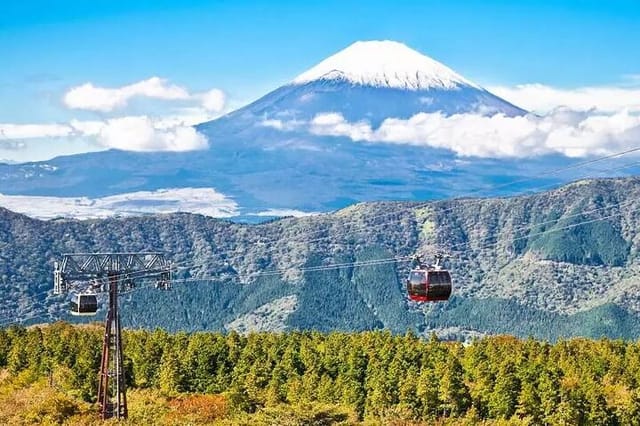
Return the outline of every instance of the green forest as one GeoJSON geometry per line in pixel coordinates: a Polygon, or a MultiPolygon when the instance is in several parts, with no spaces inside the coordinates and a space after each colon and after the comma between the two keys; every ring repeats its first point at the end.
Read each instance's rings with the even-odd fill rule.
{"type": "Polygon", "coordinates": [[[171,331],[247,331],[253,319],[261,315],[260,331],[309,330],[354,332],[381,329],[402,333],[410,328],[418,335],[457,333],[460,340],[478,334],[505,334],[551,340],[575,336],[635,339],[640,338],[640,236],[640,215],[640,177],[578,181],[551,191],[509,198],[443,200],[423,203],[403,202],[360,203],[330,214],[275,220],[259,224],[242,224],[185,213],[87,220],[60,219],[43,222],[0,208],[0,274],[1,320],[10,321],[19,318],[36,322],[73,321],[67,313],[69,298],[52,294],[52,269],[63,253],[87,253],[161,251],[180,269],[176,269],[173,297],[151,290],[133,292],[122,298],[122,320],[125,328],[161,328],[171,331]],[[410,263],[402,262],[307,272],[302,269],[335,264],[365,262],[424,254],[428,260],[437,249],[449,253],[444,265],[451,271],[455,290],[449,303],[424,307],[408,302],[404,287],[410,263]]]}
{"type": "MultiPolygon", "coordinates": [[[[250,334],[201,332],[172,334],[159,330],[128,330],[124,331],[125,361],[130,404],[130,424],[465,424],[495,424],[640,425],[640,343],[606,339],[596,340],[582,339],[560,340],[554,343],[506,336],[485,337],[466,344],[419,338],[411,333],[398,335],[383,331],[321,333],[313,331],[250,334]]],[[[98,325],[78,326],[60,322],[51,325],[25,328],[16,325],[0,330],[0,424],[98,424],[95,401],[103,329],[98,325]]]]}

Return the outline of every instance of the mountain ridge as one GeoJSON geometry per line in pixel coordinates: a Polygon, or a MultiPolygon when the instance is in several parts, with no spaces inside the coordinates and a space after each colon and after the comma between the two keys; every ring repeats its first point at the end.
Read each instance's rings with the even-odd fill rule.
{"type": "Polygon", "coordinates": [[[434,202],[392,202],[360,203],[332,214],[275,220],[259,225],[245,225],[186,213],[142,217],[89,220],[37,221],[0,209],[0,292],[5,302],[3,318],[44,315],[48,318],[64,318],[65,299],[44,295],[51,291],[51,264],[61,252],[161,250],[171,254],[174,262],[193,266],[176,277],[202,281],[177,282],[171,297],[148,289],[132,293],[122,303],[124,324],[129,327],[166,327],[184,330],[246,329],[259,318],[268,318],[274,329],[361,330],[384,328],[400,333],[410,329],[423,334],[434,331],[466,335],[512,332],[520,336],[532,335],[549,339],[578,335],[634,338],[640,335],[640,222],[636,213],[640,208],[640,177],[581,181],[548,192],[510,198],[445,200],[434,202]],[[313,271],[317,266],[373,261],[433,252],[439,248],[451,252],[447,265],[454,276],[454,295],[450,302],[430,305],[417,305],[407,301],[402,283],[410,265],[403,263],[313,271]]]}

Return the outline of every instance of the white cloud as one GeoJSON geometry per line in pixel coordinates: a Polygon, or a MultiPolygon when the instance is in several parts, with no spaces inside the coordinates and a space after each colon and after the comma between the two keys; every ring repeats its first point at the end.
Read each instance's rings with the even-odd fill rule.
{"type": "Polygon", "coordinates": [[[284,122],[282,120],[278,119],[265,119],[260,122],[261,126],[274,128],[279,130],[283,130],[284,126],[284,122]]]}
{"type": "Polygon", "coordinates": [[[60,124],[22,124],[0,123],[0,140],[4,139],[8,139],[12,140],[17,139],[25,139],[47,137],[60,137],[69,136],[73,130],[68,125],[60,124]]]}
{"type": "Polygon", "coordinates": [[[90,138],[98,145],[105,148],[113,148],[131,151],[186,151],[204,149],[208,146],[208,139],[192,126],[191,117],[168,117],[157,119],[146,116],[127,116],[100,121],[89,121],[73,120],[67,124],[53,124],[49,125],[31,124],[0,124],[0,139],[17,140],[47,138],[90,138]]]}
{"type": "Polygon", "coordinates": [[[110,112],[127,106],[130,100],[137,97],[142,97],[161,100],[196,102],[207,111],[220,112],[225,108],[225,95],[221,90],[215,89],[202,93],[191,93],[183,87],[170,83],[165,79],[157,77],[152,77],[129,85],[116,88],[108,88],[96,86],[90,82],[71,88],[63,97],[64,104],[69,108],[100,112],[110,112]]]}
{"type": "Polygon", "coordinates": [[[201,214],[213,217],[230,217],[238,215],[238,206],[236,202],[211,188],[176,188],[153,191],[142,191],[99,198],[4,195],[0,193],[0,206],[35,218],[48,219],[63,217],[82,219],[91,218],[102,218],[116,215],[127,216],[161,213],[169,213],[182,211],[201,214]]]}
{"type": "Polygon", "coordinates": [[[200,93],[191,93],[187,90],[157,77],[152,78],[118,88],[106,88],[87,83],[69,90],[64,97],[64,103],[70,108],[104,112],[109,112],[126,106],[133,97],[183,101],[180,105],[174,105],[164,116],[130,115],[106,118],[102,120],[72,120],[67,123],[39,124],[26,124],[0,123],[0,149],[27,149],[23,140],[66,138],[72,140],[80,138],[88,146],[95,146],[135,151],[183,151],[203,149],[208,146],[207,138],[190,126],[216,118],[225,109],[225,95],[219,88],[200,93]]]}
{"type": "Polygon", "coordinates": [[[353,123],[348,123],[340,113],[331,113],[317,114],[312,120],[310,124],[311,133],[322,135],[341,136],[347,136],[354,140],[371,140],[373,136],[373,131],[369,123],[363,120],[353,123]]]}
{"type": "Polygon", "coordinates": [[[209,91],[196,96],[200,98],[202,103],[203,108],[208,111],[219,112],[224,109],[225,105],[226,98],[224,92],[218,89],[213,89],[209,91]]]}
{"type": "Polygon", "coordinates": [[[180,125],[168,127],[157,126],[148,116],[133,116],[107,120],[97,135],[97,142],[105,147],[133,151],[186,151],[203,149],[208,146],[206,137],[196,131],[193,127],[180,125]]]}
{"type": "Polygon", "coordinates": [[[321,214],[320,212],[306,212],[298,210],[292,209],[270,209],[255,213],[252,215],[263,217],[286,217],[284,216],[302,217],[311,216],[321,214]]]}
{"type": "Polygon", "coordinates": [[[318,114],[308,125],[310,132],[317,135],[341,136],[348,137],[355,141],[397,143],[448,149],[461,156],[492,157],[526,157],[557,153],[572,157],[582,157],[590,155],[604,155],[637,146],[640,135],[640,116],[624,111],[612,115],[593,111],[574,111],[559,107],[545,116],[530,115],[515,117],[508,117],[501,114],[486,116],[474,114],[459,114],[448,116],[438,113],[419,113],[408,119],[388,118],[375,130],[367,121],[348,122],[338,113],[318,114]]]}
{"type": "Polygon", "coordinates": [[[599,111],[613,113],[623,110],[635,112],[640,112],[640,87],[626,87],[604,86],[585,87],[572,89],[564,89],[538,84],[524,84],[513,87],[501,86],[488,87],[488,90],[516,105],[530,111],[541,113],[548,112],[558,107],[564,107],[582,111],[594,109],[599,111]]]}
{"type": "Polygon", "coordinates": [[[296,120],[268,119],[264,119],[258,123],[260,126],[273,128],[279,130],[290,131],[300,129],[306,127],[306,121],[296,120]]]}
{"type": "Polygon", "coordinates": [[[107,112],[126,106],[132,97],[145,97],[157,99],[172,100],[182,100],[189,99],[190,95],[187,90],[179,86],[170,84],[164,79],[157,77],[152,77],[148,79],[118,88],[107,88],[94,86],[92,83],[86,83],[71,89],[64,95],[63,101],[66,106],[73,109],[81,109],[94,111],[107,112]]]}

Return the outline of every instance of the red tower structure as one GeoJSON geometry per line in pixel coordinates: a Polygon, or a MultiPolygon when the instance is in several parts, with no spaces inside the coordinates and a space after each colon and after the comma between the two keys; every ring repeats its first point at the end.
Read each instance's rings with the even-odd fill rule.
{"type": "Polygon", "coordinates": [[[162,253],[154,252],[150,253],[124,253],[64,254],[60,262],[54,262],[54,294],[61,294],[71,291],[79,291],[86,295],[88,290],[101,291],[100,281],[106,279],[108,299],[108,304],[105,323],[97,399],[103,421],[111,418],[126,419],[128,415],[125,374],[118,299],[120,288],[125,285],[130,286],[136,281],[152,279],[156,280],[156,288],[167,290],[171,288],[171,266],[162,253]]]}

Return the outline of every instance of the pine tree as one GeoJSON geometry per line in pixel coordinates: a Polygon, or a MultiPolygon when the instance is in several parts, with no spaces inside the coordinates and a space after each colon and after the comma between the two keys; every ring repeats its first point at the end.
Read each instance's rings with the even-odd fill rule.
{"type": "Polygon", "coordinates": [[[405,376],[402,380],[399,387],[399,405],[411,413],[413,419],[421,417],[422,404],[417,395],[417,389],[419,373],[415,366],[410,367],[405,376]]]}
{"type": "Polygon", "coordinates": [[[158,380],[158,384],[160,389],[163,393],[171,395],[182,390],[180,386],[181,380],[180,367],[178,359],[174,351],[166,347],[163,353],[160,364],[158,380]]]}
{"type": "Polygon", "coordinates": [[[436,418],[438,414],[440,406],[439,393],[438,387],[439,383],[438,379],[433,369],[428,366],[424,366],[420,372],[416,386],[416,395],[421,404],[421,408],[420,417],[427,420],[436,418]]]}
{"type": "Polygon", "coordinates": [[[303,400],[302,381],[301,377],[297,375],[293,375],[288,379],[286,386],[286,399],[288,403],[293,404],[297,404],[303,400]]]}
{"type": "Polygon", "coordinates": [[[503,364],[498,373],[493,391],[489,400],[489,413],[491,417],[498,418],[509,419],[515,412],[518,397],[520,389],[520,385],[515,373],[515,367],[512,362],[508,361],[503,364]]]}
{"type": "Polygon", "coordinates": [[[309,401],[316,401],[318,398],[318,389],[320,381],[320,376],[315,369],[307,370],[302,376],[302,395],[304,400],[309,401]]]}
{"type": "Polygon", "coordinates": [[[539,377],[537,389],[540,400],[541,401],[540,406],[543,418],[547,421],[552,418],[560,402],[560,397],[559,392],[560,384],[556,370],[551,367],[547,366],[539,377]]]}
{"type": "Polygon", "coordinates": [[[286,401],[287,395],[287,374],[283,367],[279,365],[277,365],[272,372],[271,378],[267,386],[265,399],[268,405],[275,405],[286,401]]]}
{"type": "Polygon", "coordinates": [[[588,404],[589,410],[587,414],[587,423],[589,424],[605,426],[614,426],[618,424],[617,420],[612,410],[608,407],[604,397],[599,391],[594,391],[590,396],[589,394],[588,404]]]}
{"type": "Polygon", "coordinates": [[[443,375],[440,381],[439,391],[440,399],[442,402],[441,406],[444,412],[445,416],[453,416],[455,417],[462,416],[470,406],[470,397],[468,389],[463,379],[463,371],[462,366],[459,361],[455,356],[450,356],[444,369],[443,375]]]}
{"type": "Polygon", "coordinates": [[[536,383],[530,379],[522,380],[520,393],[518,397],[518,401],[516,411],[517,415],[522,418],[530,418],[534,424],[540,423],[542,418],[541,401],[537,388],[536,383]]]}
{"type": "Polygon", "coordinates": [[[368,399],[368,389],[365,388],[365,381],[367,380],[368,364],[370,365],[367,355],[361,351],[361,348],[352,346],[349,353],[347,360],[346,372],[342,375],[343,391],[343,399],[345,403],[353,407],[357,414],[359,419],[363,419],[368,399]]]}
{"type": "Polygon", "coordinates": [[[12,345],[11,337],[6,331],[5,329],[0,328],[0,368],[7,366],[8,358],[12,345]]]}

